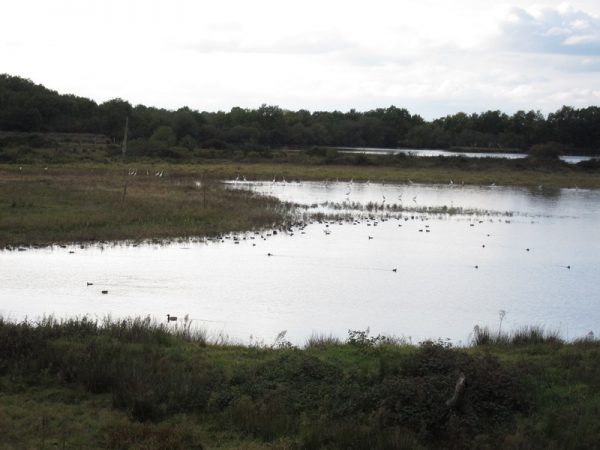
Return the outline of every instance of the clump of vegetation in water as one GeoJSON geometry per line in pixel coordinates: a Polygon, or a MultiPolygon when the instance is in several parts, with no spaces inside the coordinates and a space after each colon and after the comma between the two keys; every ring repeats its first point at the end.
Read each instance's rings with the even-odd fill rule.
{"type": "Polygon", "coordinates": [[[318,205],[324,208],[334,210],[378,212],[399,213],[404,212],[408,213],[429,214],[463,215],[468,216],[476,215],[479,216],[513,216],[516,212],[508,211],[499,211],[470,208],[457,207],[444,205],[440,206],[414,206],[409,204],[377,202],[370,201],[365,204],[353,201],[336,202],[326,201],[318,205]]]}

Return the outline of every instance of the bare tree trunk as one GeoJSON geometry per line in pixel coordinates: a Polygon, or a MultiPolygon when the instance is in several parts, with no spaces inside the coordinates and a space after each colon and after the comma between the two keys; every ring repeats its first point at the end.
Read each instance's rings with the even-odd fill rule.
{"type": "Polygon", "coordinates": [[[125,157],[127,150],[128,129],[128,116],[126,116],[126,119],[124,133],[124,138],[122,144],[122,153],[123,157],[125,157]]]}

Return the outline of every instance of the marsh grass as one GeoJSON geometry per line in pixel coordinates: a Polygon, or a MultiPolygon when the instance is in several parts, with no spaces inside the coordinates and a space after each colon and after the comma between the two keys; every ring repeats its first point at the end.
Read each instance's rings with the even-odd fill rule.
{"type": "Polygon", "coordinates": [[[408,204],[376,202],[370,201],[365,204],[358,202],[334,202],[326,201],[317,206],[333,210],[359,211],[373,213],[383,212],[386,213],[409,213],[439,215],[448,215],[452,216],[456,215],[471,216],[498,216],[511,217],[518,213],[510,211],[498,211],[473,208],[466,208],[443,205],[441,206],[412,206],[408,204]]]}
{"type": "Polygon", "coordinates": [[[216,180],[199,174],[174,175],[167,172],[163,177],[156,177],[154,171],[138,170],[137,177],[129,176],[127,194],[123,199],[123,172],[106,170],[50,168],[46,171],[42,169],[30,169],[25,172],[0,170],[0,247],[36,244],[44,245],[55,243],[124,240],[170,239],[194,236],[213,236],[221,233],[251,230],[274,226],[283,226],[289,219],[290,207],[270,197],[260,196],[247,191],[227,189],[216,180]]]}
{"type": "MultiPolygon", "coordinates": [[[[181,164],[132,161],[129,165],[79,162],[68,165],[30,166],[0,165],[0,247],[123,240],[175,239],[180,237],[213,236],[221,233],[261,229],[273,226],[280,227],[293,220],[296,205],[282,203],[275,199],[239,189],[226,189],[218,180],[233,179],[241,174],[249,180],[271,180],[275,174],[288,180],[319,180],[332,179],[405,183],[410,179],[415,182],[448,184],[449,178],[469,184],[488,184],[557,187],[600,187],[600,174],[567,167],[555,172],[532,171],[527,169],[513,171],[484,166],[476,170],[459,171],[451,166],[404,167],[383,165],[366,167],[309,165],[294,163],[255,163],[221,162],[197,164],[181,164]],[[124,179],[128,187],[124,196],[124,179]],[[137,176],[127,175],[133,169],[137,176]],[[157,178],[156,173],[165,174],[157,178]]],[[[481,211],[462,210],[450,207],[419,211],[400,204],[380,205],[374,203],[362,207],[370,211],[400,212],[404,211],[444,214],[480,214],[481,211]]]]}
{"type": "MultiPolygon", "coordinates": [[[[188,172],[203,170],[212,177],[223,179],[235,179],[240,172],[250,180],[271,181],[275,173],[287,180],[310,180],[314,181],[333,180],[363,182],[408,183],[408,179],[416,183],[437,183],[447,185],[451,179],[456,183],[488,186],[494,183],[499,186],[530,186],[535,187],[542,185],[547,188],[575,187],[586,188],[600,188],[600,174],[596,171],[584,171],[567,165],[556,171],[542,171],[529,166],[519,167],[509,167],[500,160],[486,164],[475,164],[464,169],[444,159],[433,164],[417,162],[413,165],[394,165],[358,166],[339,164],[328,165],[308,164],[294,161],[277,163],[258,162],[254,163],[236,162],[226,162],[202,163],[198,165],[184,164],[177,165],[177,171],[188,172]]],[[[414,158],[422,160],[430,158],[414,158]]]]}

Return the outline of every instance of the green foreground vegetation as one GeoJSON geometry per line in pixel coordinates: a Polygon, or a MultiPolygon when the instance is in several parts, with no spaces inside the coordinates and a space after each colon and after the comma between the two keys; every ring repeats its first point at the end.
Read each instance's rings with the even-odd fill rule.
{"type": "Polygon", "coordinates": [[[516,449],[591,449],[600,442],[600,343],[592,337],[570,343],[534,328],[521,330],[510,336],[478,330],[470,348],[455,348],[441,341],[409,345],[401,340],[351,330],[345,342],[329,336],[314,336],[299,350],[280,336],[272,346],[244,346],[212,341],[201,332],[190,330],[190,322],[166,325],[143,319],[96,322],[85,318],[58,322],[49,317],[37,323],[0,320],[0,448],[227,449],[408,449],[431,448],[516,449]],[[467,382],[463,390],[456,387],[462,374],[467,382]]]}

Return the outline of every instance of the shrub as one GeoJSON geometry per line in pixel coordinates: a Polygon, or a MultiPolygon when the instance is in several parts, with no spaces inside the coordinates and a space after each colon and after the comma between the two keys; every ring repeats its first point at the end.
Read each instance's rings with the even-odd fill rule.
{"type": "Polygon", "coordinates": [[[563,148],[561,145],[555,142],[549,142],[542,144],[536,144],[532,146],[529,150],[528,155],[530,158],[549,159],[558,159],[562,152],[563,148]]]}

